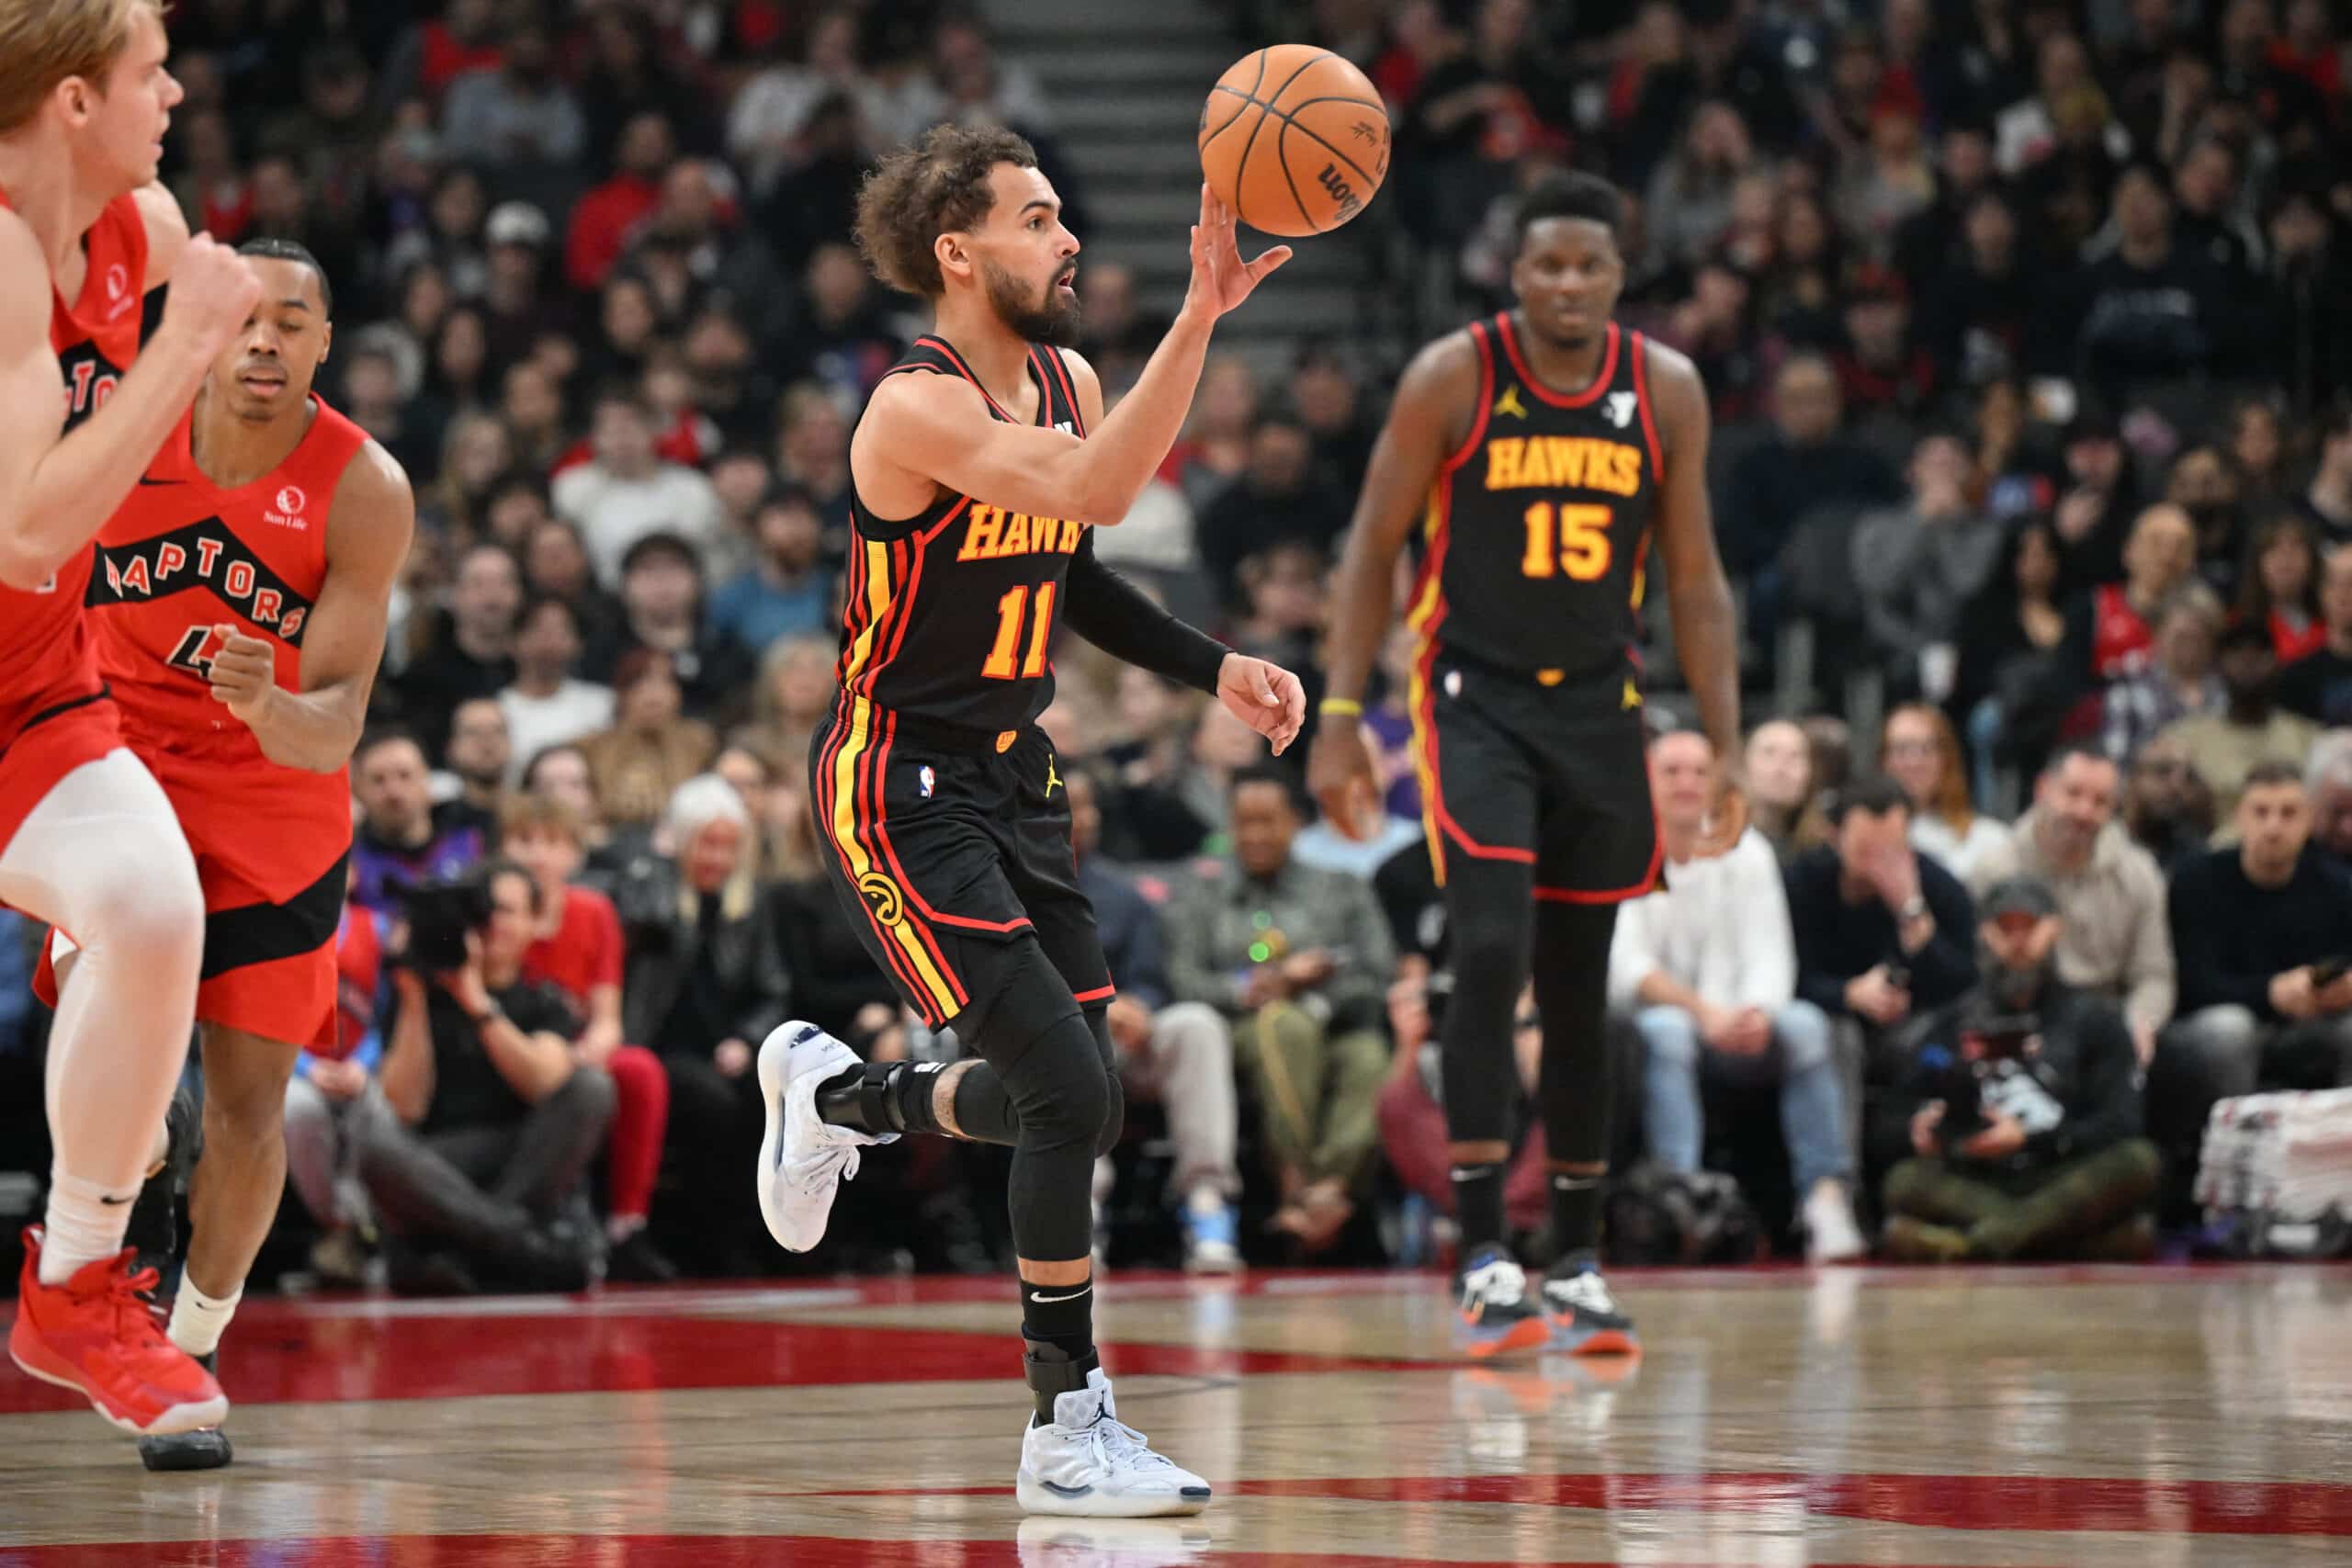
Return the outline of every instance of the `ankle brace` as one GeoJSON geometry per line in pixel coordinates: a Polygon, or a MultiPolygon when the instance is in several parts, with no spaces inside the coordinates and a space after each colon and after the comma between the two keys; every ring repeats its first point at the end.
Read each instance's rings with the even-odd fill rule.
{"type": "Polygon", "coordinates": [[[814,1100],[819,1117],[823,1122],[876,1135],[906,1132],[907,1124],[892,1090],[897,1078],[912,1066],[904,1061],[887,1064],[866,1064],[845,1071],[819,1088],[814,1100]]]}
{"type": "Polygon", "coordinates": [[[1035,1340],[1026,1338],[1023,1360],[1024,1379],[1035,1400],[1038,1425],[1050,1425],[1054,1419],[1054,1404],[1059,1393],[1082,1391],[1088,1386],[1088,1374],[1100,1368],[1099,1354],[1090,1350],[1083,1358],[1073,1359],[1058,1348],[1035,1340]]]}

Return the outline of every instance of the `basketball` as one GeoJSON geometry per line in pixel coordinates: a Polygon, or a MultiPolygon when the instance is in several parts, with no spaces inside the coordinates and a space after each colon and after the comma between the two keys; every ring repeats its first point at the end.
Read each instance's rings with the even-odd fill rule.
{"type": "Polygon", "coordinates": [[[1203,108],[1197,141],[1206,182],[1240,221],[1267,234],[1295,238],[1332,231],[1356,217],[1379,190],[1390,164],[1390,129],[1385,106],[1371,82],[1343,56],[1305,44],[1281,44],[1260,50],[1241,59],[1220,78],[1203,108]]]}

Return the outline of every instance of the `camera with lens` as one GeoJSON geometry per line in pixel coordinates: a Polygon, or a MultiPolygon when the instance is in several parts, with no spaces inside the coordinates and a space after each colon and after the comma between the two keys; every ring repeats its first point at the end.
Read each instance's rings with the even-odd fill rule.
{"type": "Polygon", "coordinates": [[[461,969],[468,960],[466,936],[487,926],[493,909],[487,887],[474,879],[441,879],[413,885],[394,875],[386,879],[386,887],[401,906],[409,931],[405,946],[390,959],[394,964],[428,975],[461,969]]]}

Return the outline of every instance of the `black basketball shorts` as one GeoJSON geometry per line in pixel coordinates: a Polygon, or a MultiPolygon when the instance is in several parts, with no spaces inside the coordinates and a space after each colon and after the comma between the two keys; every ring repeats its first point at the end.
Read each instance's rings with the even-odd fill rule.
{"type": "Polygon", "coordinates": [[[1020,730],[1001,753],[929,746],[906,734],[891,711],[853,697],[811,739],[812,804],[822,857],[837,893],[856,915],[864,945],[910,1007],[933,1028],[956,1023],[968,1049],[1007,974],[1017,942],[1033,937],[1081,1006],[1103,1004],[1114,994],[1090,903],[1078,886],[1067,799],[1050,741],[1034,726],[1020,730]]]}

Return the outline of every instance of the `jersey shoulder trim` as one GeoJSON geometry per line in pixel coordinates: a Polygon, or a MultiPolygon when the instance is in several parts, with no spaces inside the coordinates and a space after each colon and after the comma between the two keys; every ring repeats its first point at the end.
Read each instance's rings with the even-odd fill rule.
{"type": "Polygon", "coordinates": [[[1491,415],[1497,411],[1496,369],[1492,342],[1487,322],[1472,322],[1467,329],[1477,355],[1479,372],[1475,415],[1467,434],[1461,446],[1445,458],[1439,470],[1441,477],[1452,474],[1468,463],[1484,442],[1491,415]]]}
{"type": "Polygon", "coordinates": [[[1663,482],[1662,449],[1657,428],[1648,385],[1646,366],[1648,344],[1644,334],[1636,331],[1630,334],[1629,353],[1631,360],[1633,383],[1639,420],[1646,445],[1653,482],[1663,482]]]}

